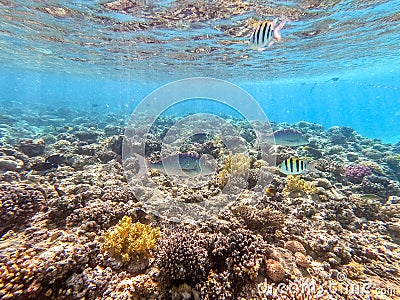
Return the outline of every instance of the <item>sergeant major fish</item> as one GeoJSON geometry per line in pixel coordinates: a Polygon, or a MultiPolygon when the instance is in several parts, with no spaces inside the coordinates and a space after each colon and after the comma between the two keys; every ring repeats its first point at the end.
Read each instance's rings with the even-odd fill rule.
{"type": "Polygon", "coordinates": [[[300,158],[292,157],[283,161],[278,167],[279,171],[287,175],[293,175],[302,174],[306,173],[310,171],[316,171],[315,166],[314,168],[315,161],[310,163],[309,164],[309,160],[300,158]]]}
{"type": "Polygon", "coordinates": [[[265,21],[261,22],[251,35],[249,39],[249,44],[251,48],[257,50],[262,51],[269,47],[273,45],[275,41],[281,41],[281,36],[280,31],[283,27],[287,21],[283,20],[278,26],[278,17],[273,21],[265,21]]]}
{"type": "Polygon", "coordinates": [[[139,162],[140,169],[138,175],[139,176],[144,175],[147,171],[152,170],[157,170],[162,173],[167,175],[180,176],[186,176],[209,175],[215,173],[216,168],[217,168],[214,160],[210,159],[205,155],[202,156],[195,152],[189,152],[185,153],[181,153],[170,155],[160,160],[154,162],[147,160],[142,156],[138,154],[135,154],[139,162]]]}

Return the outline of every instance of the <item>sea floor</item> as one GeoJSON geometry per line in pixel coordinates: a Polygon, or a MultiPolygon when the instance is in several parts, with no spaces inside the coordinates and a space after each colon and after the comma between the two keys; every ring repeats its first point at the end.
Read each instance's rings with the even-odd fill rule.
{"type": "MultiPolygon", "coordinates": [[[[400,187],[400,145],[385,144],[363,137],[347,126],[327,128],[306,122],[271,124],[274,130],[291,128],[301,131],[309,140],[309,145],[297,147],[263,145],[274,164],[262,159],[251,123],[232,118],[228,121],[236,128],[248,149],[247,155],[233,154],[221,143],[221,137],[203,135],[184,140],[179,151],[211,155],[218,163],[218,169],[208,182],[191,186],[195,179],[177,180],[156,171],[147,172],[149,184],[137,182],[126,174],[126,160],[122,155],[124,127],[127,121],[124,114],[112,113],[102,114],[65,108],[44,110],[20,109],[10,106],[5,108],[0,117],[0,295],[0,299],[400,299],[400,187]],[[304,157],[318,162],[312,172],[289,176],[281,173],[276,166],[289,157],[304,157]]],[[[141,137],[149,158],[160,158],[161,140],[169,126],[181,118],[169,116],[158,119],[149,133],[141,137]]]]}

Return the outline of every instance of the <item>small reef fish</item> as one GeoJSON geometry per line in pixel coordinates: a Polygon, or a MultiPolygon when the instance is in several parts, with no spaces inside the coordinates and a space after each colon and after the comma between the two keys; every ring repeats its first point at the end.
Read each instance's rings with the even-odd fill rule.
{"type": "Polygon", "coordinates": [[[195,152],[189,152],[185,153],[180,153],[171,155],[164,158],[160,160],[154,162],[147,160],[143,157],[138,154],[135,154],[139,162],[140,169],[138,175],[139,176],[144,175],[147,171],[152,170],[156,170],[162,173],[167,175],[182,176],[190,176],[207,175],[214,174],[217,168],[212,160],[208,159],[207,155],[202,156],[195,152]]]}
{"type": "Polygon", "coordinates": [[[278,17],[273,21],[264,21],[260,23],[250,36],[249,40],[249,44],[251,48],[257,50],[262,51],[269,47],[273,45],[275,41],[281,41],[281,36],[280,31],[286,23],[286,20],[283,20],[278,26],[278,17]]]}
{"type": "Polygon", "coordinates": [[[374,194],[353,194],[348,197],[352,200],[353,200],[376,201],[381,201],[382,199],[382,198],[374,194]]]}
{"type": "Polygon", "coordinates": [[[292,157],[283,161],[278,167],[279,171],[287,175],[293,175],[302,174],[306,173],[310,171],[317,171],[314,167],[315,161],[310,163],[308,159],[296,158],[297,157],[292,157]]]}
{"type": "Polygon", "coordinates": [[[285,146],[300,146],[305,145],[309,143],[308,139],[299,131],[294,129],[284,129],[276,131],[275,131],[269,135],[263,136],[260,132],[256,131],[257,138],[259,142],[263,142],[264,141],[268,143],[269,144],[275,144],[285,146]]]}
{"type": "Polygon", "coordinates": [[[361,194],[357,196],[359,197],[358,198],[366,200],[366,199],[373,200],[378,200],[376,201],[382,200],[382,198],[374,194],[361,194]]]}
{"type": "Polygon", "coordinates": [[[267,187],[265,188],[265,192],[266,192],[268,196],[272,196],[276,195],[277,192],[275,188],[267,187]]]}
{"type": "Polygon", "coordinates": [[[387,202],[387,204],[400,204],[400,198],[399,196],[395,196],[391,195],[393,196],[389,196],[387,202]]]}

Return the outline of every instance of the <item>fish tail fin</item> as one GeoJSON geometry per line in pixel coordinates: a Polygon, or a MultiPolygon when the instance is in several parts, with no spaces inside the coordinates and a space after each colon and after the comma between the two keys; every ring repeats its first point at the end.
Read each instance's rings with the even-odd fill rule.
{"type": "Polygon", "coordinates": [[[255,143],[257,146],[261,145],[263,136],[262,137],[262,133],[258,130],[254,129],[255,134],[256,136],[255,143]]]}
{"type": "Polygon", "coordinates": [[[311,162],[307,165],[307,168],[308,172],[317,172],[320,170],[316,169],[316,165],[318,162],[318,160],[315,160],[311,162]]]}
{"type": "Polygon", "coordinates": [[[139,166],[139,170],[137,176],[137,177],[141,177],[145,175],[148,171],[149,167],[147,162],[145,158],[142,155],[135,153],[136,158],[138,161],[139,166]]]}
{"type": "Polygon", "coordinates": [[[282,39],[281,33],[280,32],[284,26],[286,22],[286,19],[285,19],[278,25],[276,25],[278,20],[279,19],[275,19],[274,22],[275,26],[274,27],[274,35],[273,33],[274,39],[275,39],[279,41],[282,39]]]}

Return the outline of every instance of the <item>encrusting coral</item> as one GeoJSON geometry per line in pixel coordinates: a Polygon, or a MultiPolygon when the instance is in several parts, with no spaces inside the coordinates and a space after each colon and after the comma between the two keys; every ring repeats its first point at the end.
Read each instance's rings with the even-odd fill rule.
{"type": "Polygon", "coordinates": [[[292,192],[302,192],[306,194],[313,194],[317,193],[317,188],[311,183],[306,181],[299,176],[288,175],[287,177],[287,181],[284,190],[283,188],[283,192],[288,194],[292,192]]]}
{"type": "Polygon", "coordinates": [[[105,237],[104,249],[121,256],[123,262],[128,262],[135,255],[139,255],[143,254],[147,256],[150,256],[149,250],[153,249],[161,236],[159,227],[153,228],[149,225],[138,222],[132,225],[132,218],[125,215],[114,228],[105,233],[104,237],[105,237]]]}

